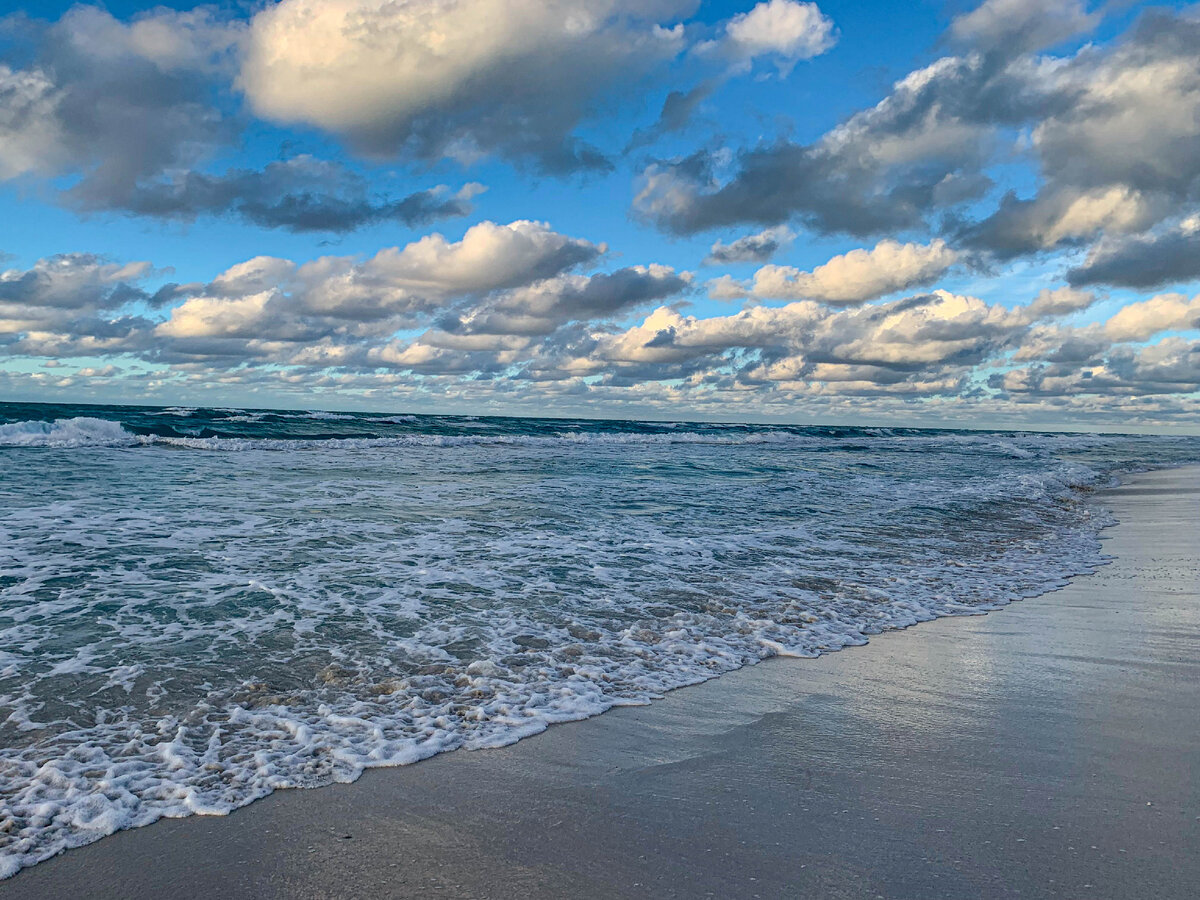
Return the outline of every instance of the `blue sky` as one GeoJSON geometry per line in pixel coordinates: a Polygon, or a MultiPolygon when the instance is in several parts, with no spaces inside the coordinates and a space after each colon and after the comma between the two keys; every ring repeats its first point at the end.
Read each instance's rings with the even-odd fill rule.
{"type": "Polygon", "coordinates": [[[0,23],[0,398],[134,402],[874,423],[1195,428],[1200,412],[1200,252],[1200,17],[1193,6],[1014,0],[915,3],[463,0],[387,4],[374,0],[287,0],[273,4],[25,6],[0,23]]]}

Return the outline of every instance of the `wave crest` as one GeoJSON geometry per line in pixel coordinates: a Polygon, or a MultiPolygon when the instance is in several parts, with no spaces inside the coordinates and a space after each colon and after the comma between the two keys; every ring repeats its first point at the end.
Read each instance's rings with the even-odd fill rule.
{"type": "Polygon", "coordinates": [[[106,446],[133,446],[141,442],[138,436],[129,432],[118,423],[109,420],[90,417],[75,417],[64,419],[57,419],[52,422],[42,421],[24,421],[0,425],[0,446],[19,447],[55,447],[60,448],[106,446]]]}

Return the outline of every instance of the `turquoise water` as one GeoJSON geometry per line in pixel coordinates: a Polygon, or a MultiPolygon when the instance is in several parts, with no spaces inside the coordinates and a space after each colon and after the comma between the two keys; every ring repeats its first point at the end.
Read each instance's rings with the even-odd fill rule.
{"type": "Polygon", "coordinates": [[[354,779],[367,766],[406,764],[448,749],[502,745],[560,722],[631,704],[776,654],[817,655],[935,616],[978,612],[1043,592],[1102,563],[1096,532],[1109,520],[1085,495],[1123,471],[1200,460],[1200,440],[1186,438],[444,417],[0,403],[0,875],[63,850],[165,816],[224,813],[276,789],[354,779]]]}

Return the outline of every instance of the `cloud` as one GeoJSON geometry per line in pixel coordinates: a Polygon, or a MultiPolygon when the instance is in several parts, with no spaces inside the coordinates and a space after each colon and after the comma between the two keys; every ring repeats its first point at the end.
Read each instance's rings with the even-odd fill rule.
{"type": "Polygon", "coordinates": [[[0,64],[0,179],[76,177],[75,184],[54,194],[59,203],[83,213],[115,211],[134,215],[190,221],[201,215],[232,215],[261,227],[341,232],[390,220],[415,225],[470,212],[471,185],[452,195],[440,187],[399,198],[374,198],[365,179],[342,165],[302,156],[258,169],[231,169],[220,175],[198,170],[213,155],[233,144],[243,123],[220,99],[230,74],[243,24],[219,19],[204,7],[185,13],[158,8],[123,22],[96,7],[76,6],[54,24],[31,26],[23,36],[32,62],[23,70],[0,64]]]}
{"type": "Polygon", "coordinates": [[[1089,308],[1096,300],[1096,296],[1093,292],[1079,290],[1074,287],[1062,287],[1055,289],[1042,289],[1034,301],[1024,308],[1030,321],[1068,315],[1089,308]]]}
{"type": "MultiPolygon", "coordinates": [[[[0,353],[18,356],[61,355],[59,351],[69,347],[74,355],[94,355],[134,348],[138,342],[130,336],[145,333],[149,322],[130,311],[136,304],[155,305],[160,299],[144,290],[139,283],[156,274],[149,262],[117,263],[92,254],[74,253],[43,258],[27,270],[11,269],[0,271],[0,353]]],[[[171,285],[159,293],[171,295],[171,285]]]]}
{"type": "MultiPolygon", "coordinates": [[[[190,221],[202,215],[233,215],[258,226],[300,232],[314,231],[345,232],[391,220],[409,226],[425,224],[444,218],[467,216],[472,210],[471,199],[485,189],[474,182],[452,193],[443,185],[397,199],[373,197],[366,179],[339,164],[302,156],[285,161],[270,163],[261,170],[230,169],[221,176],[189,171],[173,174],[156,181],[141,181],[122,199],[121,210],[131,214],[190,221]]],[[[82,209],[94,212],[94,198],[81,198],[82,209]]],[[[111,200],[100,209],[113,209],[111,200]]]]}
{"type": "Polygon", "coordinates": [[[731,177],[720,179],[721,162],[716,155],[702,152],[678,160],[654,162],[643,171],[633,209],[641,217],[672,233],[689,234],[746,222],[775,226],[795,219],[816,232],[863,236],[925,226],[928,213],[976,198],[991,184],[981,170],[990,155],[993,127],[988,117],[1012,116],[1035,102],[1021,81],[991,72],[979,58],[945,58],[898,81],[890,95],[873,108],[857,113],[810,145],[781,141],[738,153],[731,177]],[[996,105],[971,104],[975,97],[986,93],[996,105]]]}
{"type": "Polygon", "coordinates": [[[786,75],[798,62],[824,53],[836,43],[837,37],[833,21],[821,12],[816,3],[793,0],[764,0],[747,12],[736,15],[726,24],[725,53],[748,66],[753,59],[766,56],[774,57],[781,75],[786,75]]]}
{"type": "Polygon", "coordinates": [[[809,273],[792,267],[769,265],[756,271],[752,292],[756,297],[779,299],[813,299],[836,305],[856,305],[882,296],[933,282],[960,260],[960,254],[938,239],[927,245],[884,240],[870,250],[858,249],[836,256],[809,273]]]}
{"type": "Polygon", "coordinates": [[[623,372],[644,380],[687,377],[697,372],[732,366],[734,375],[749,385],[798,383],[806,379],[862,381],[870,371],[878,385],[887,385],[942,384],[958,383],[971,366],[999,353],[1027,332],[1029,317],[1021,308],[1011,310],[970,297],[938,291],[929,294],[843,311],[805,299],[780,307],[751,306],[729,316],[695,317],[667,307],[658,308],[640,324],[617,334],[595,334],[555,361],[560,372],[586,375],[606,371],[623,372]]]}
{"type": "Polygon", "coordinates": [[[726,245],[718,240],[712,246],[703,264],[710,265],[746,262],[764,262],[769,259],[783,247],[795,238],[795,234],[787,227],[773,227],[757,233],[743,236],[726,245]]]}
{"type": "Polygon", "coordinates": [[[113,379],[114,390],[147,363],[169,384],[258,385],[288,391],[433,391],[437,396],[518,397],[534,405],[565,397],[630,407],[643,402],[665,411],[684,405],[715,414],[752,409],[787,414],[797,403],[826,402],[822,409],[883,410],[921,399],[907,414],[943,415],[964,405],[978,413],[1016,415],[1014,404],[1046,402],[1040,413],[1075,417],[1176,416],[1200,409],[1181,400],[1138,406],[1138,397],[1180,397],[1196,390],[1198,343],[1171,333],[1200,331],[1200,297],[1166,294],[1126,306],[1106,321],[1073,327],[1062,323],[1094,303],[1094,294],[1067,286],[1043,291],[1027,304],[1012,307],[942,290],[847,308],[807,299],[776,306],[755,303],[728,315],[696,316],[662,302],[690,291],[691,276],[654,263],[582,275],[571,268],[597,262],[603,246],[559,234],[540,222],[483,223],[452,242],[439,234],[365,258],[325,257],[302,263],[274,257],[252,257],[203,284],[167,285],[151,294],[144,284],[160,277],[147,262],[123,264],[81,254],[50,258],[29,269],[0,272],[0,353],[10,357],[61,360],[88,356],[85,373],[63,366],[41,373],[39,384],[67,388],[88,380],[113,379]],[[657,303],[657,308],[628,324],[630,315],[657,303]]]}
{"type": "MultiPolygon", "coordinates": [[[[1082,365],[1053,363],[1035,365],[995,374],[991,380],[991,386],[1018,398],[1024,395],[1041,399],[1062,397],[1069,398],[1091,395],[1104,397],[1107,404],[1113,404],[1112,398],[1129,398],[1132,403],[1149,406],[1155,394],[1193,394],[1200,389],[1200,342],[1168,337],[1157,344],[1143,347],[1118,346],[1100,358],[1093,359],[1082,365]]],[[[1194,415],[1196,408],[1193,403],[1187,411],[1194,415]]]]}
{"type": "Polygon", "coordinates": [[[717,86],[715,81],[707,80],[688,91],[672,90],[665,99],[657,121],[648,128],[636,130],[625,148],[627,153],[639,148],[650,145],[665,135],[684,130],[690,122],[695,109],[713,93],[717,86]]]}
{"type": "Polygon", "coordinates": [[[1194,330],[1200,327],[1200,294],[1190,299],[1181,294],[1165,294],[1124,306],[1103,325],[1104,335],[1114,342],[1142,341],[1162,332],[1176,330],[1194,330]]]}
{"type": "Polygon", "coordinates": [[[1010,56],[1043,49],[1094,28],[1100,20],[1100,13],[1087,13],[1086,4],[1080,0],[986,0],[979,7],[954,19],[950,28],[950,37],[962,44],[1010,56]]]}
{"type": "Polygon", "coordinates": [[[28,270],[11,269],[0,272],[0,302],[26,308],[83,309],[104,309],[122,305],[128,298],[125,293],[132,290],[131,285],[145,278],[153,270],[149,262],[117,263],[92,254],[73,253],[58,255],[40,260],[28,270]]]}
{"type": "Polygon", "coordinates": [[[1100,234],[1136,233],[1194,209],[1200,177],[1200,20],[1193,9],[1176,14],[1153,9],[1142,16],[1128,35],[1111,47],[1087,46],[1066,61],[1047,61],[1030,74],[1042,79],[1041,92],[1058,101],[1033,123],[1029,144],[1040,166],[1043,184],[1034,198],[1022,201],[1008,195],[997,212],[963,233],[969,244],[1008,257],[1071,243],[1100,234]]]}
{"type": "Polygon", "coordinates": [[[1126,186],[1119,185],[1085,191],[1069,188],[1044,191],[1033,200],[1020,200],[1011,192],[1003,198],[997,211],[983,221],[960,231],[958,237],[969,246],[988,250],[1001,259],[1008,259],[1029,253],[1052,249],[1064,244],[1079,244],[1102,233],[1111,234],[1140,231],[1152,225],[1164,211],[1163,205],[1126,186]]]}
{"type": "Polygon", "coordinates": [[[440,319],[437,324],[441,330],[457,334],[524,335],[548,335],[567,323],[574,321],[588,322],[609,319],[642,305],[678,294],[690,286],[690,276],[663,265],[625,267],[610,274],[582,275],[562,275],[499,294],[457,314],[440,319]]]}
{"type": "Polygon", "coordinates": [[[236,338],[310,342],[337,334],[353,339],[389,334],[402,327],[418,327],[451,301],[538,282],[599,257],[604,246],[556,233],[546,224],[521,220],[505,225],[483,222],[468,229],[461,240],[453,243],[440,234],[429,235],[402,247],[385,248],[364,261],[348,257],[323,257],[303,265],[263,256],[232,267],[172,310],[170,318],[157,328],[160,335],[175,338],[236,338]]]}
{"type": "Polygon", "coordinates": [[[1068,279],[1074,285],[1104,284],[1143,289],[1200,279],[1200,217],[1191,216],[1176,227],[1157,234],[1143,236],[1105,237],[1089,254],[1085,262],[1069,270],[1068,279]]]}
{"type": "MultiPolygon", "coordinates": [[[[1015,350],[1014,359],[1018,361],[1045,361],[1053,364],[1061,371],[1099,364],[1116,345],[1145,342],[1166,332],[1197,330],[1200,326],[1200,294],[1190,299],[1181,294],[1163,294],[1125,305],[1105,321],[1081,326],[1043,325],[1032,329],[1015,350]]],[[[1086,308],[1090,293],[1067,288],[1048,294],[1044,292],[1028,310],[1027,321],[1068,314],[1073,310],[1063,307],[1063,299],[1074,309],[1086,308]],[[1049,311],[1048,317],[1038,314],[1049,311]]]]}
{"type": "Polygon", "coordinates": [[[0,179],[10,179],[27,173],[45,170],[59,152],[61,137],[54,115],[56,103],[55,84],[41,71],[16,71],[0,63],[0,179]]]}
{"type": "Polygon", "coordinates": [[[683,48],[683,26],[673,27],[694,4],[688,0],[451,0],[439,3],[383,3],[373,0],[285,0],[255,14],[249,30],[237,83],[258,115],[277,122],[309,124],[341,136],[359,151],[376,157],[411,153],[422,159],[498,154],[513,159],[533,159],[543,170],[559,173],[609,167],[607,158],[572,133],[600,96],[676,55],[683,48]]]}
{"type": "Polygon", "coordinates": [[[237,29],[217,20],[205,9],[184,12],[156,9],[124,24],[96,7],[76,6],[56,23],[33,28],[33,62],[23,70],[0,65],[0,121],[5,125],[0,143],[0,177],[11,178],[26,175],[49,177],[68,171],[82,174],[74,195],[105,205],[102,199],[125,196],[141,178],[175,167],[184,167],[232,138],[232,122],[210,103],[213,84],[236,39],[237,29]]]}
{"type": "Polygon", "coordinates": [[[1028,51],[1092,25],[1095,18],[1076,3],[1036,4],[1007,0],[986,3],[954,26],[964,53],[943,58],[905,76],[876,106],[859,111],[811,143],[778,140],[736,153],[708,152],[648,164],[640,178],[633,211],[641,218],[675,234],[690,234],[741,223],[769,225],[797,222],[820,234],[887,235],[902,231],[943,231],[947,238],[1004,259],[1085,244],[1100,235],[1139,234],[1164,221],[1194,213],[1200,188],[1200,19],[1194,10],[1145,12],[1128,34],[1106,46],[1087,45],[1067,57],[1038,56],[1028,51]],[[990,192],[992,163],[1009,160],[1014,149],[1036,163],[1041,185],[1031,198],[1008,193],[993,213],[966,222],[963,212],[990,192]]]}

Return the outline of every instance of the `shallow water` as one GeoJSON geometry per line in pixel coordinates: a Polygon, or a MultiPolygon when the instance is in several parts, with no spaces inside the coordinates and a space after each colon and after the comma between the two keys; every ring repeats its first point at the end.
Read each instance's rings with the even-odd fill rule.
{"type": "Polygon", "coordinates": [[[112,832],[167,816],[226,812],[278,788],[354,779],[366,766],[403,764],[455,747],[491,747],[623,703],[635,703],[775,654],[815,655],[939,615],[977,612],[1040,593],[1102,563],[1096,534],[1109,519],[1083,495],[1124,470],[1200,460],[1200,441],[1189,438],[754,426],[0,404],[0,875],[112,832]]]}

